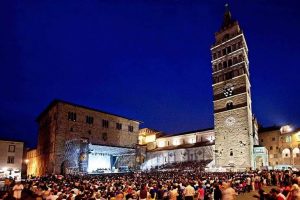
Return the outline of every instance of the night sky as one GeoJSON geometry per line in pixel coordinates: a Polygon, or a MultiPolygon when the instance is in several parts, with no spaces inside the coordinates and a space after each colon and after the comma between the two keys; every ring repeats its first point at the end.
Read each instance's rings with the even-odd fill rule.
{"type": "MultiPolygon", "coordinates": [[[[214,34],[221,26],[226,1],[178,0],[126,0],[122,1],[102,0],[43,1],[39,0],[2,0],[0,4],[0,62],[1,70],[0,89],[1,93],[0,104],[0,137],[20,140],[24,140],[28,146],[35,147],[37,140],[37,126],[35,119],[53,99],[60,99],[136,119],[144,122],[140,127],[148,127],[170,133],[213,127],[213,113],[210,45],[214,42],[214,34]]],[[[298,81],[299,74],[300,36],[300,1],[232,0],[229,4],[233,18],[238,19],[239,23],[244,31],[249,49],[249,54],[252,89],[253,111],[261,125],[265,126],[289,124],[300,127],[300,87],[298,81]]]]}

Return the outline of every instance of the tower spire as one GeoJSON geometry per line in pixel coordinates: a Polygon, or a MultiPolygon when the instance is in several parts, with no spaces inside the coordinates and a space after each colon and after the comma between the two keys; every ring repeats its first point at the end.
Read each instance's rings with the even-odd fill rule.
{"type": "Polygon", "coordinates": [[[234,20],[232,20],[231,15],[231,13],[229,9],[229,5],[227,2],[225,5],[225,10],[224,17],[223,21],[222,28],[224,28],[230,25],[234,20]]]}

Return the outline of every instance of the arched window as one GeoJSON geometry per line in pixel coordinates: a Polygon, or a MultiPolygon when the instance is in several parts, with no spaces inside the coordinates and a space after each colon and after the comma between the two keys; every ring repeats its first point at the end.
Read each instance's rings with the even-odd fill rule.
{"type": "Polygon", "coordinates": [[[242,55],[239,55],[239,60],[238,58],[239,62],[242,62],[244,59],[242,55]]]}
{"type": "Polygon", "coordinates": [[[222,68],[222,63],[219,63],[218,66],[218,70],[221,70],[222,68]]]}
{"type": "Polygon", "coordinates": [[[234,57],[233,60],[233,64],[239,63],[238,62],[238,61],[237,57],[234,57]]]}
{"type": "Polygon", "coordinates": [[[228,46],[227,48],[227,52],[228,54],[231,53],[231,46],[228,46]]]}
{"type": "Polygon", "coordinates": [[[227,61],[224,61],[223,64],[223,68],[227,68],[227,61]]]}
{"type": "Polygon", "coordinates": [[[294,148],[292,152],[293,152],[293,157],[300,157],[300,149],[298,148],[294,148]]]}
{"type": "Polygon", "coordinates": [[[233,151],[231,150],[230,152],[230,156],[233,156],[233,151]]]}
{"type": "Polygon", "coordinates": [[[226,48],[222,49],[222,54],[223,56],[226,55],[226,48]]]}
{"type": "Polygon", "coordinates": [[[219,70],[217,69],[217,65],[214,65],[213,68],[214,72],[215,71],[219,70]]]}
{"type": "Polygon", "coordinates": [[[233,44],[232,47],[232,51],[235,51],[236,49],[236,44],[233,44]]]}
{"type": "Polygon", "coordinates": [[[232,66],[232,60],[230,58],[228,61],[228,67],[232,66]]]}
{"type": "Polygon", "coordinates": [[[217,57],[216,53],[213,53],[213,59],[216,59],[217,57]]]}
{"type": "Polygon", "coordinates": [[[227,102],[226,107],[227,110],[229,110],[233,109],[233,102],[231,101],[229,102],[227,102]]]}
{"type": "Polygon", "coordinates": [[[290,156],[290,149],[286,148],[282,151],[282,157],[285,158],[289,158],[290,156]]]}

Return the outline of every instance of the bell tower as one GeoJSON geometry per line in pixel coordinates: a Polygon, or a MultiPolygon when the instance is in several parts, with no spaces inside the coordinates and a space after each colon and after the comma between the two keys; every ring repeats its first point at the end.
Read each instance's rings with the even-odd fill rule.
{"type": "Polygon", "coordinates": [[[237,21],[232,18],[227,4],[222,25],[219,31],[215,33],[215,43],[211,46],[212,62],[213,92],[214,114],[215,144],[215,149],[216,167],[222,167],[234,170],[244,170],[253,167],[253,129],[250,86],[249,75],[248,49],[244,35],[237,21]]]}

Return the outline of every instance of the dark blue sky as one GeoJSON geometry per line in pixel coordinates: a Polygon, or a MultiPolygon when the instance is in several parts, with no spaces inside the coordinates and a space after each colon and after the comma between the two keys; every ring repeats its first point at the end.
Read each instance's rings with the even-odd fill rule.
{"type": "MultiPolygon", "coordinates": [[[[150,127],[170,133],[213,127],[213,114],[210,54],[210,46],[214,40],[214,34],[220,27],[223,17],[225,1],[176,0],[132,0],[128,1],[100,0],[45,1],[21,0],[17,1],[3,0],[0,4],[0,61],[1,71],[0,88],[1,92],[0,105],[0,137],[24,140],[30,146],[35,146],[37,139],[37,125],[34,119],[52,100],[56,98],[130,117],[143,121],[142,127],[150,127]]],[[[229,1],[232,14],[239,22],[245,34],[249,49],[250,69],[252,86],[253,110],[260,123],[265,126],[288,123],[299,126],[300,122],[300,87],[298,81],[300,65],[298,61],[300,41],[300,1],[238,0],[229,1]]]]}

